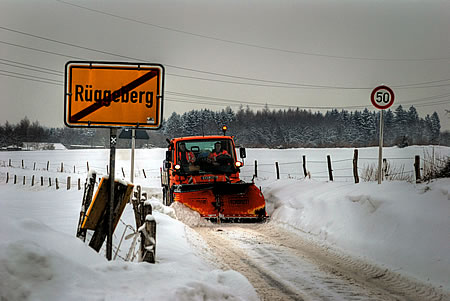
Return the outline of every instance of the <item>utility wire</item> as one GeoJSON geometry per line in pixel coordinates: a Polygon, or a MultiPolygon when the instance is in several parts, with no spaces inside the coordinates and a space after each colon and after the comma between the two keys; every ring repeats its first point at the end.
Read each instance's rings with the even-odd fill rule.
{"type": "MultiPolygon", "coordinates": [[[[178,102],[193,103],[198,104],[219,105],[223,106],[224,104],[237,106],[246,105],[257,106],[262,107],[266,106],[282,108],[316,109],[319,110],[346,109],[359,109],[366,108],[368,105],[356,106],[343,106],[339,107],[333,106],[304,106],[280,104],[261,103],[242,100],[234,99],[213,97],[201,95],[183,93],[172,91],[166,91],[166,94],[181,97],[188,97],[188,99],[184,98],[176,98],[170,97],[165,99],[171,101],[178,102]]],[[[37,82],[41,82],[54,85],[63,86],[63,82],[47,78],[32,76],[32,75],[8,71],[0,69],[0,75],[29,80],[37,82]]],[[[442,101],[431,102],[424,104],[417,104],[416,107],[431,106],[441,104],[449,103],[450,100],[440,100],[442,101]]],[[[447,95],[442,95],[440,96],[423,98],[426,100],[435,100],[438,98],[449,96],[447,95]]],[[[411,104],[411,102],[407,103],[400,103],[403,104],[411,104]]],[[[418,99],[414,101],[421,101],[418,99]]]]}
{"type": "Polygon", "coordinates": [[[31,81],[43,83],[55,85],[59,86],[63,86],[63,84],[59,84],[57,83],[51,82],[35,79],[25,77],[17,76],[9,74],[5,74],[0,72],[0,75],[9,77],[22,79],[31,81]]]}
{"type": "Polygon", "coordinates": [[[387,61],[391,62],[398,61],[402,62],[407,61],[428,61],[449,60],[450,57],[436,58],[380,58],[360,57],[356,57],[333,55],[319,53],[299,51],[279,48],[260,45],[249,43],[226,39],[216,37],[192,32],[177,29],[147,22],[142,21],[127,17],[99,10],[76,4],[75,4],[60,0],[54,0],[60,3],[81,9],[123,20],[160,29],[188,35],[225,43],[232,44],[254,48],[287,53],[326,58],[350,60],[381,61],[387,61]]]}
{"type": "Polygon", "coordinates": [[[44,73],[56,76],[62,76],[65,74],[55,74],[53,71],[51,72],[44,70],[40,70],[33,67],[29,68],[31,67],[20,66],[3,62],[0,62],[0,64],[10,66],[17,68],[20,68],[33,71],[38,72],[44,73]]]}
{"type": "MultiPolygon", "coordinates": [[[[341,86],[319,85],[314,85],[310,84],[286,82],[267,80],[239,76],[220,73],[206,71],[183,67],[173,65],[165,64],[166,66],[187,71],[195,72],[218,76],[237,79],[282,85],[288,85],[306,88],[319,88],[351,90],[372,90],[374,87],[351,87],[341,86]]],[[[48,41],[68,46],[99,53],[118,57],[128,59],[140,61],[144,61],[144,60],[119,54],[82,46],[53,39],[20,31],[1,26],[0,29],[48,41]]],[[[446,85],[428,86],[421,86],[426,84],[439,82],[450,81],[450,79],[442,79],[444,80],[431,81],[420,83],[397,85],[392,85],[393,88],[428,88],[446,86],[450,85],[450,83],[446,85]]],[[[83,59],[81,58],[59,54],[52,52],[38,49],[16,44],[0,41],[1,43],[9,45],[42,52],[79,59],[83,59]]],[[[210,80],[212,79],[197,78],[196,79],[210,80]]],[[[173,76],[186,77],[181,75],[175,75],[173,76]]]]}

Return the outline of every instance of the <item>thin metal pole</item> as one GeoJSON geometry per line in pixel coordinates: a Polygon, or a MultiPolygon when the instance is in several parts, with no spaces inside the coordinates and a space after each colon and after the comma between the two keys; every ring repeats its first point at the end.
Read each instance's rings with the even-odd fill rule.
{"type": "Polygon", "coordinates": [[[132,184],[134,181],[134,166],[135,150],[135,146],[136,130],[134,129],[132,129],[132,142],[131,159],[131,177],[130,177],[132,184]]]}
{"type": "Polygon", "coordinates": [[[109,167],[110,165],[109,172],[110,170],[109,177],[110,186],[109,201],[108,226],[107,243],[107,250],[106,254],[107,260],[112,260],[112,244],[113,220],[114,202],[114,198],[115,164],[115,158],[117,139],[117,128],[110,128],[110,162],[109,167]]]}
{"type": "Polygon", "coordinates": [[[384,125],[383,120],[383,110],[381,110],[380,113],[380,126],[379,145],[379,149],[378,168],[378,184],[381,184],[382,180],[382,157],[383,139],[383,129],[384,125]]]}

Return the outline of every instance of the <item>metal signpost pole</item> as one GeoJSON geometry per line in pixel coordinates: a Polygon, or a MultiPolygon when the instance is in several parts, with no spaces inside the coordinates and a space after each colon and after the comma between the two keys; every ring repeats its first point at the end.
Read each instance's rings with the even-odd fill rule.
{"type": "Polygon", "coordinates": [[[384,128],[383,119],[383,110],[380,110],[380,123],[379,142],[378,163],[378,184],[381,184],[382,180],[382,158],[383,140],[383,126],[384,128]]]}
{"type": "Polygon", "coordinates": [[[135,149],[136,131],[135,129],[132,129],[132,143],[131,160],[131,182],[134,183],[134,165],[135,149]]]}
{"type": "Polygon", "coordinates": [[[379,145],[378,168],[378,184],[381,184],[382,180],[382,159],[383,137],[383,130],[384,126],[383,117],[383,110],[388,109],[394,102],[395,96],[393,90],[385,85],[382,85],[377,87],[372,91],[371,96],[371,101],[375,108],[380,109],[380,122],[379,141],[379,145]]]}
{"type": "Polygon", "coordinates": [[[107,246],[106,254],[107,260],[112,260],[112,245],[113,223],[114,202],[114,198],[115,164],[115,158],[117,138],[117,128],[111,128],[110,131],[110,173],[109,175],[110,185],[109,202],[108,221],[107,246]]]}

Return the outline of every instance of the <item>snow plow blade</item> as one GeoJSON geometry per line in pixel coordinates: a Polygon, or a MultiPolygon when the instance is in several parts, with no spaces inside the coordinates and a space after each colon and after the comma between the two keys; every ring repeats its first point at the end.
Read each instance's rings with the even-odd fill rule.
{"type": "Polygon", "coordinates": [[[210,184],[200,184],[180,185],[174,186],[174,200],[181,203],[195,211],[199,212],[202,217],[215,221],[245,222],[262,221],[266,218],[265,201],[264,197],[259,189],[252,183],[212,183],[210,184]]]}

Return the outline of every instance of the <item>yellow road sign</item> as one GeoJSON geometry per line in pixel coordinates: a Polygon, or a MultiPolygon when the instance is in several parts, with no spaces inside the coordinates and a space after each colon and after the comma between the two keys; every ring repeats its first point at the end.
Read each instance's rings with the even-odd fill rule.
{"type": "Polygon", "coordinates": [[[66,64],[65,75],[65,124],[70,127],[136,127],[150,129],[158,129],[161,125],[163,102],[163,91],[164,67],[158,64],[116,63],[71,61],[66,64]]]}

